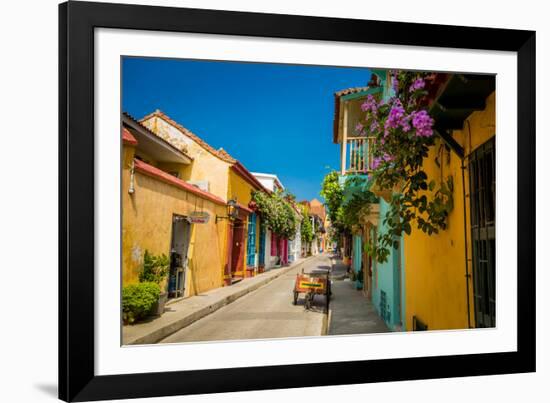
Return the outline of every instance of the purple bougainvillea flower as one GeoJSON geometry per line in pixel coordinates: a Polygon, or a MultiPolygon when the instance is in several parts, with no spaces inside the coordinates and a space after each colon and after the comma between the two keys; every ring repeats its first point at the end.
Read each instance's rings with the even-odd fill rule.
{"type": "Polygon", "coordinates": [[[397,98],[394,102],[391,108],[387,119],[385,123],[385,128],[393,128],[393,129],[397,128],[400,124],[405,115],[405,111],[400,101],[397,98]]]}
{"type": "Polygon", "coordinates": [[[382,158],[383,160],[387,162],[392,161],[396,158],[395,157],[391,155],[386,152],[384,152],[384,154],[382,158]]]}
{"type": "Polygon", "coordinates": [[[420,111],[416,111],[411,113],[413,127],[416,129],[416,136],[423,137],[428,137],[432,136],[433,132],[432,128],[434,123],[434,121],[424,109],[420,111]]]}
{"type": "Polygon", "coordinates": [[[355,128],[356,133],[358,134],[362,134],[364,127],[362,123],[358,123],[355,128]]]}
{"type": "Polygon", "coordinates": [[[382,159],[378,157],[375,157],[372,162],[371,165],[371,169],[375,169],[374,170],[378,169],[382,162],[382,159]]]}
{"type": "Polygon", "coordinates": [[[370,132],[372,133],[376,133],[380,128],[379,122],[375,120],[375,121],[372,122],[370,126],[370,132]]]}
{"type": "Polygon", "coordinates": [[[399,82],[397,78],[397,76],[393,76],[392,79],[392,85],[393,89],[396,94],[398,93],[399,86],[399,82]]]}
{"type": "Polygon", "coordinates": [[[361,106],[361,110],[365,112],[369,112],[369,111],[374,115],[376,115],[378,111],[378,105],[375,98],[370,94],[369,94],[366,99],[361,106]]]}
{"type": "Polygon", "coordinates": [[[423,89],[425,86],[425,81],[421,78],[417,78],[411,85],[409,89],[409,92],[413,92],[417,90],[423,89]]]}
{"type": "Polygon", "coordinates": [[[387,119],[384,126],[385,130],[385,136],[387,137],[390,129],[396,129],[400,127],[404,132],[408,132],[411,129],[410,122],[411,117],[407,115],[403,106],[399,99],[395,99],[392,106],[387,119]]]}

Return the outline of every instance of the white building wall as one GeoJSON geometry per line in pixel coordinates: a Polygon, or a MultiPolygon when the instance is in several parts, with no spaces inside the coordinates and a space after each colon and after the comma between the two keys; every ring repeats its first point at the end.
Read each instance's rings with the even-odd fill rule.
{"type": "Polygon", "coordinates": [[[266,270],[272,268],[276,265],[278,259],[277,256],[271,256],[271,242],[272,234],[270,230],[266,230],[265,243],[266,241],[265,248],[265,260],[264,264],[266,270]]]}
{"type": "Polygon", "coordinates": [[[256,177],[261,184],[267,189],[273,191],[274,189],[274,179],[264,177],[260,176],[256,176],[256,177]]]}

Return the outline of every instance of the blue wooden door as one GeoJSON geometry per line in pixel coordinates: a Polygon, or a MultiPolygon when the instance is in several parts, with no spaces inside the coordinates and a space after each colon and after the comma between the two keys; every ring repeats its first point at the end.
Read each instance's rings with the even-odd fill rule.
{"type": "Polygon", "coordinates": [[[248,225],[248,230],[247,253],[247,266],[255,266],[256,238],[256,214],[252,212],[249,216],[248,225]]]}

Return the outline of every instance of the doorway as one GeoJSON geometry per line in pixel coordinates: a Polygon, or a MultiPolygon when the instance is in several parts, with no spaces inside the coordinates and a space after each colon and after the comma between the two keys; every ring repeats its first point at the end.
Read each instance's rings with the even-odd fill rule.
{"type": "Polygon", "coordinates": [[[179,298],[185,296],[185,286],[188,263],[188,252],[189,246],[191,225],[184,216],[178,215],[173,215],[172,222],[172,235],[170,253],[170,266],[168,286],[168,298],[179,298]]]}
{"type": "Polygon", "coordinates": [[[237,219],[233,222],[232,235],[231,267],[230,270],[232,278],[239,277],[243,277],[244,257],[244,221],[240,219],[237,219]]]}

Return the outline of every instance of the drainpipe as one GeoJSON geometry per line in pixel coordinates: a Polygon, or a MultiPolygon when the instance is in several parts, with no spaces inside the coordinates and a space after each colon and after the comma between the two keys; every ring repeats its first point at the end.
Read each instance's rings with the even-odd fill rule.
{"type": "Polygon", "coordinates": [[[467,308],[468,328],[471,328],[470,319],[470,301],[469,284],[470,276],[468,268],[468,250],[467,239],[468,241],[467,232],[466,202],[465,177],[465,172],[466,168],[464,164],[464,157],[461,161],[463,200],[463,206],[464,228],[465,250],[465,274],[466,288],[467,304],[467,308]]]}
{"type": "Polygon", "coordinates": [[[128,192],[130,195],[134,194],[135,190],[134,185],[134,173],[135,169],[134,162],[133,159],[131,164],[130,171],[130,183],[129,187],[128,192]]]}

